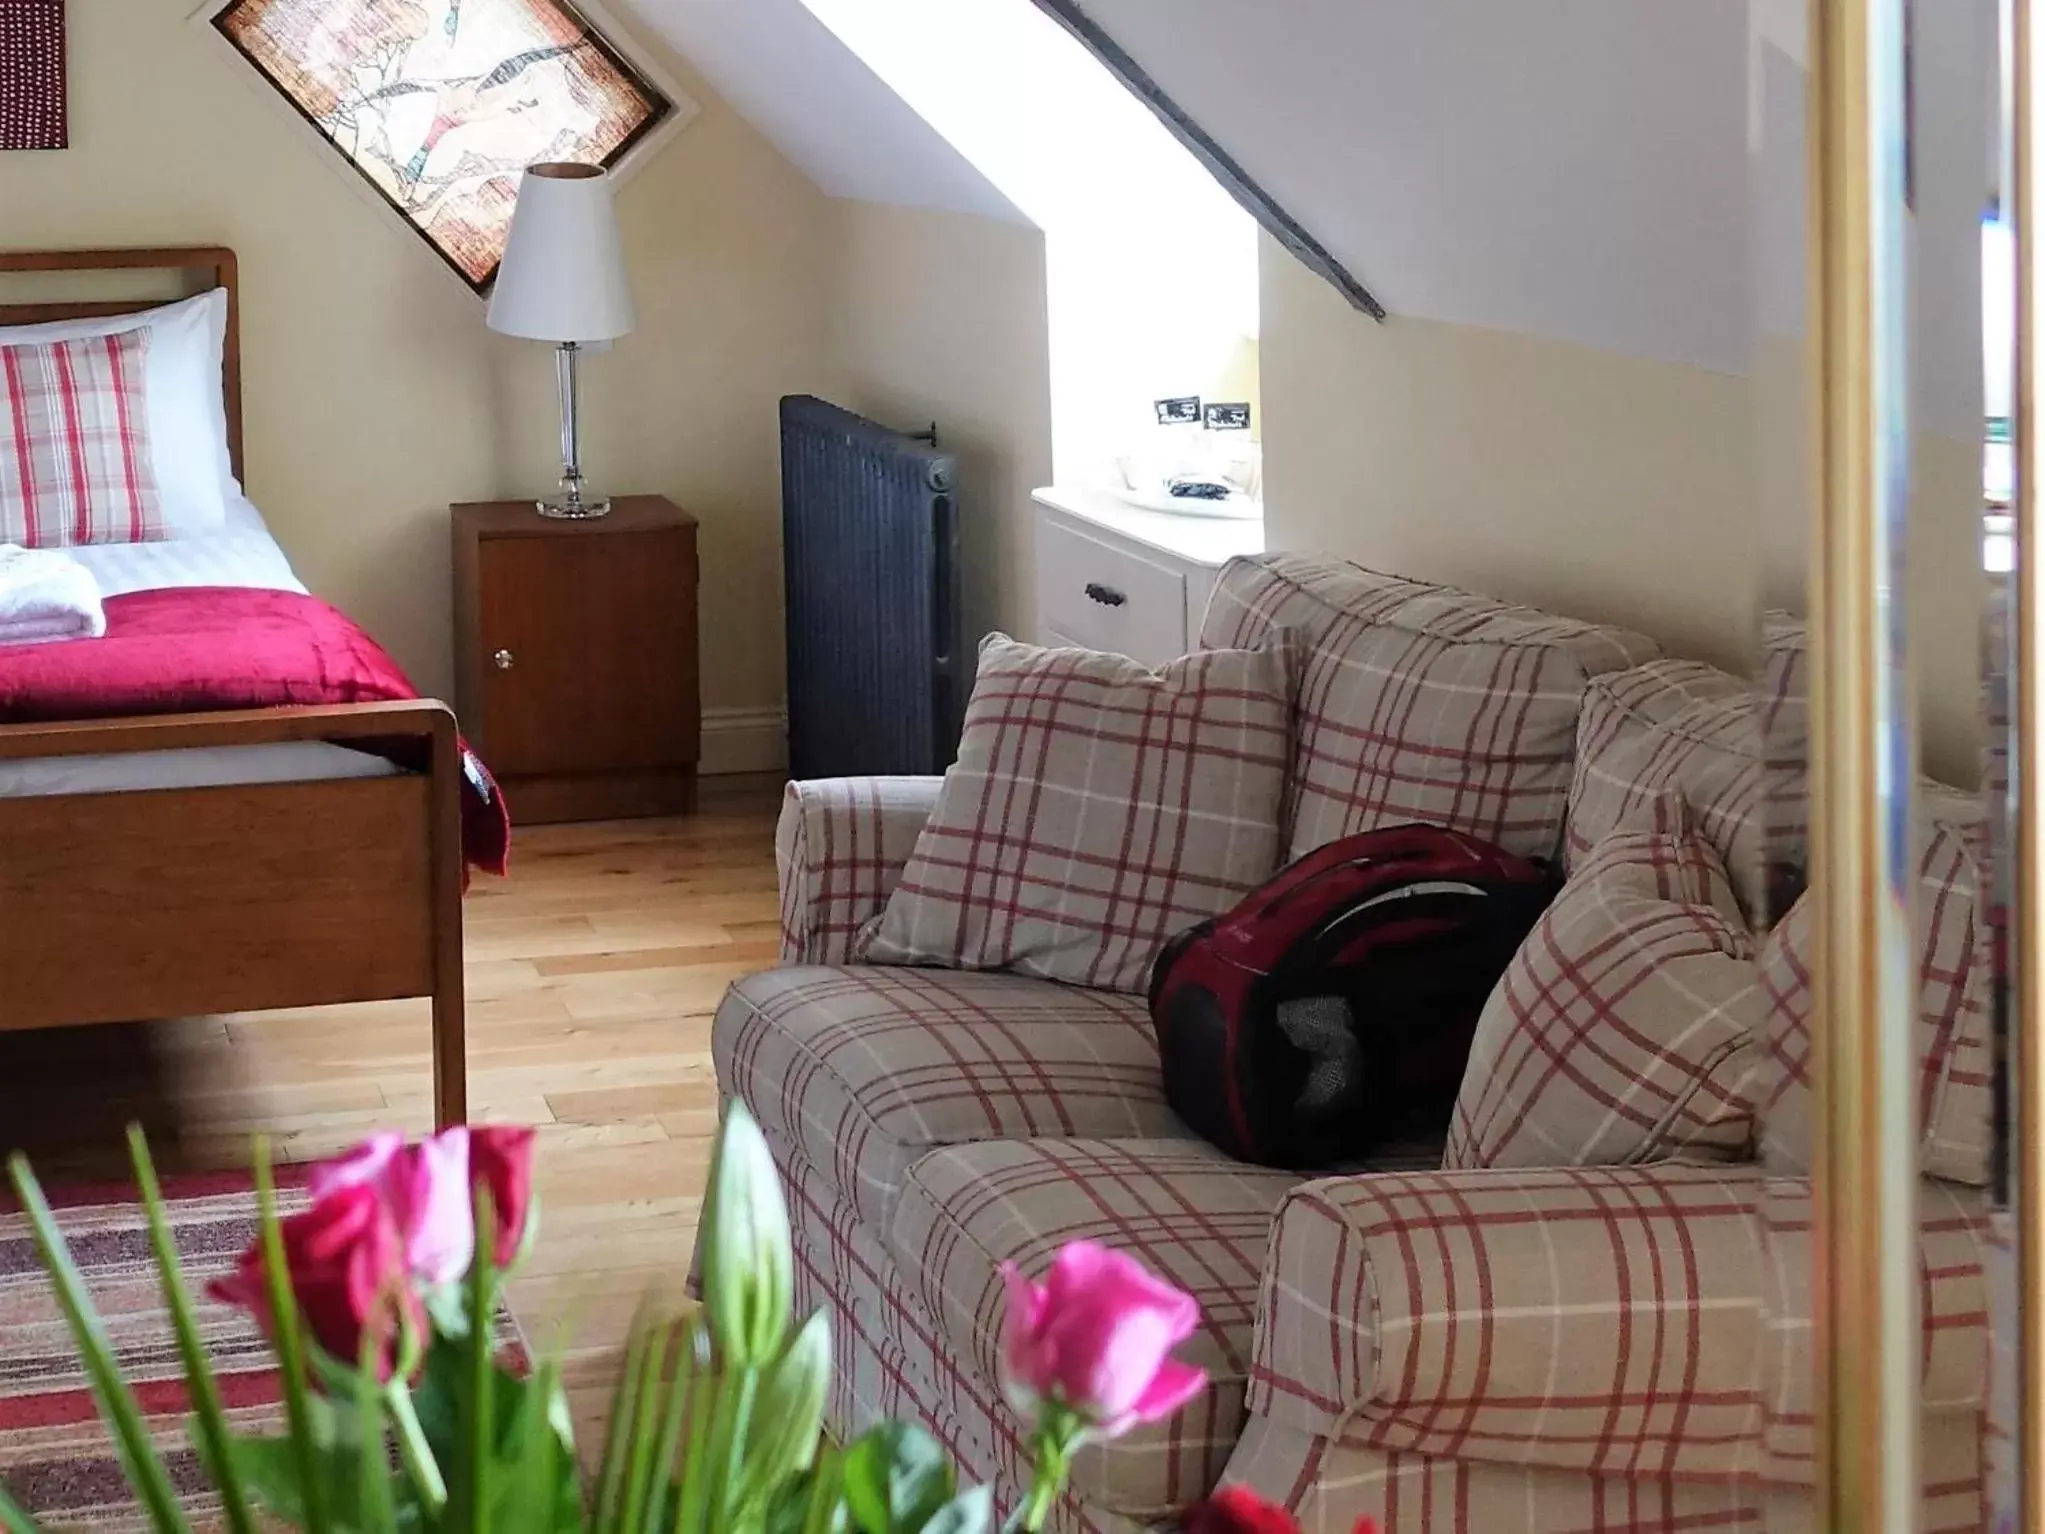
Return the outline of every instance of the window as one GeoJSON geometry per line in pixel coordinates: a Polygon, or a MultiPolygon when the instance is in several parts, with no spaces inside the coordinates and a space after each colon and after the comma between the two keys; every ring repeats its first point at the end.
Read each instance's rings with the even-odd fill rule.
{"type": "Polygon", "coordinates": [[[1984,511],[1983,566],[1990,573],[2008,574],[2014,567],[2012,404],[2013,372],[2015,353],[2014,303],[2015,289],[2014,244],[2010,227],[1993,213],[1982,224],[1982,294],[1985,424],[1983,464],[1984,511]]]}
{"type": "Polygon", "coordinates": [[[1199,161],[1084,47],[1029,0],[803,0],[807,7],[1046,234],[1049,281],[1054,458],[1060,483],[1098,485],[1155,477],[1180,457],[1237,463],[1237,472],[1254,483],[1254,449],[1225,447],[1257,436],[1258,228],[1199,161]],[[1252,431],[1236,435],[1158,426],[1153,401],[1187,396],[1252,406],[1252,431]]]}

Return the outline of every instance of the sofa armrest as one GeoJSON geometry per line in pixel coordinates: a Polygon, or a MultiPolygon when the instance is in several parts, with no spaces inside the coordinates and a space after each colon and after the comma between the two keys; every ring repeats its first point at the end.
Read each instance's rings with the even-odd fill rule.
{"type": "Polygon", "coordinates": [[[786,964],[840,964],[849,962],[862,927],[882,911],[935,804],[942,777],[849,777],[789,783],[775,839],[780,895],[781,961],[786,964]]]}
{"type": "MultiPolygon", "coordinates": [[[[1991,1335],[1988,1322],[1992,1232],[1985,1189],[1926,1177],[1918,1185],[1917,1307],[1921,1330],[1919,1393],[1923,1418],[1975,1420],[1988,1403],[1991,1335]]],[[[1762,1473],[1773,1479],[1808,1483],[1816,1460],[1814,1338],[1816,1256],[1811,1185],[1808,1178],[1770,1177],[1764,1185],[1763,1209],[1769,1252],[1762,1473]]],[[[1925,1483],[1965,1484],[1978,1465],[1953,1473],[1935,1464],[1935,1442],[1926,1435],[1925,1483]]]]}
{"type": "Polygon", "coordinates": [[[1387,1173],[1313,1181],[1293,1191],[1279,1209],[1263,1275],[1248,1401],[1251,1412],[1317,1438],[1440,1457],[1655,1476],[1736,1474],[1753,1464],[1766,1285],[1758,1168],[1664,1165],[1642,1168],[1387,1173]]]}
{"type": "MultiPolygon", "coordinates": [[[[1263,1275],[1248,1401],[1251,1412],[1316,1438],[1445,1458],[1651,1477],[1754,1476],[1771,1483],[1809,1484],[1812,1466],[1812,1217],[1808,1179],[1764,1178],[1756,1166],[1666,1164],[1647,1167],[1377,1174],[1304,1183],[1279,1208],[1263,1275]]],[[[1973,1420],[1987,1399],[1987,1220],[1982,1190],[1926,1179],[1919,1187],[1919,1310],[1923,1325],[1921,1392],[1926,1417],[1973,1420]]]]}

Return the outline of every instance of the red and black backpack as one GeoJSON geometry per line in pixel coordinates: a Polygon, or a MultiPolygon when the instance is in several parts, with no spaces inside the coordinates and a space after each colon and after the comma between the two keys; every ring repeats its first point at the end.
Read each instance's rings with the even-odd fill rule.
{"type": "Polygon", "coordinates": [[[1168,1102],[1190,1127],[1237,1159],[1290,1168],[1329,1167],[1363,1158],[1379,1145],[1446,1127],[1480,1013],[1505,966],[1555,892],[1547,868],[1455,831],[1417,824],[1382,829],[1338,840],[1297,860],[1230,910],[1177,936],[1154,965],[1149,993],[1168,1102]]]}

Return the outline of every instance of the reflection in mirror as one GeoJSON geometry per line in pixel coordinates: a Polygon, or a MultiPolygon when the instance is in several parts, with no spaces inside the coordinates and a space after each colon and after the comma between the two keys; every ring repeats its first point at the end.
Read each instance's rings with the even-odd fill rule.
{"type": "MultiPolygon", "coordinates": [[[[1982,381],[1994,369],[1996,305],[1983,303],[1983,208],[1994,209],[1998,38],[1995,0],[1943,0],[1910,8],[1906,69],[1914,110],[1909,145],[1909,509],[1907,601],[1892,635],[1914,674],[1919,780],[1908,847],[1910,1045],[1915,1061],[1918,1186],[1915,1236],[1922,1314],[1918,1455],[1925,1529],[1981,1528],[1986,1520],[1981,1472],[1987,1379],[1985,1227],[1990,1134],[1991,911],[1981,896],[1993,868],[1993,765],[1983,781],[1982,637],[1995,618],[1983,564],[2009,563],[2007,506],[1984,508],[1984,474],[2007,490],[2006,388],[1982,381]]],[[[1809,6],[1755,2],[1749,109],[1755,495],[1761,514],[1760,659],[1755,705],[1762,757],[1761,838],[1766,897],[1756,923],[1768,1080],[1760,1094],[1761,1220],[1776,1285],[1763,1304],[1762,1481],[1811,1480],[1824,1440],[1810,1330],[1814,1305],[1811,1182],[1815,1123],[1811,977],[1818,926],[1808,880],[1812,836],[1809,643],[1817,430],[1808,302],[1813,215],[1809,6]]],[[[1770,1527],[1808,1528],[1811,1509],[1778,1493],[1762,1498],[1770,1527]]],[[[2002,369],[2007,370],[2007,306],[2002,308],[2002,369]]]]}
{"type": "MultiPolygon", "coordinates": [[[[1991,1357],[2014,1332],[1990,1302],[1993,1244],[1997,947],[1990,938],[2006,914],[2006,860],[1997,828],[2005,821],[1994,717],[2006,675],[1996,658],[2002,646],[2001,583],[2010,566],[2010,393],[2013,277],[2003,216],[2001,27],[1995,0],[1914,6],[1914,236],[1911,277],[1913,422],[1906,649],[1918,680],[1921,773],[1915,803],[1911,952],[1920,988],[1915,1041],[1920,1079],[1920,1258],[1925,1337],[1952,1344],[1950,1353],[1928,1346],[1922,1379],[1927,1527],[1990,1523],[1979,1492],[1963,1505],[1939,1495],[1941,1486],[1977,1485],[1983,1460],[1998,1468],[2008,1460],[1993,1411],[1991,1357]]],[[[1990,1475],[1989,1505],[2001,1501],[2008,1478],[1990,1475]]]]}
{"type": "Polygon", "coordinates": [[[1802,0],[1754,8],[1749,87],[1750,294],[1754,320],[1751,364],[1755,489],[1760,531],[1760,659],[1756,708],[1763,767],[1760,806],[1765,897],[1755,913],[1759,930],[1772,929],[1803,892],[1808,822],[1808,722],[1803,665],[1812,525],[1809,341],[1806,319],[1810,239],[1807,117],[1809,16],[1802,0]]]}
{"type": "Polygon", "coordinates": [[[1754,811],[1757,821],[1757,897],[1752,906],[1757,990],[1762,998],[1754,1227],[1765,1254],[1757,1367],[1756,1505],[1763,1527],[1776,1532],[1810,1528],[1817,1461],[1812,1319],[1815,1296],[1809,1171],[1811,1123],[1812,924],[1805,894],[1810,824],[1806,634],[1814,509],[1811,354],[1808,322],[1811,238],[1808,124],[1812,86],[1808,56],[1812,20],[1804,0],[1749,6],[1748,165],[1751,438],[1758,529],[1756,656],[1750,705],[1760,770],[1754,811]]]}
{"type": "Polygon", "coordinates": [[[2015,808],[2012,795],[2015,653],[2013,574],[2016,568],[2014,391],[2018,364],[2013,162],[2014,140],[2014,5],[2000,0],[1997,19],[1997,65],[1991,78],[1990,186],[1980,226],[1982,400],[1984,425],[1979,513],[1981,704],[1980,860],[1982,897],[1979,941],[1984,950],[1992,1087],[1988,1253],[1990,1344],[1987,1463],[1989,1480],[1989,1528],[2016,1528],[2022,1515],[2022,1465],[2016,1451],[2019,1428],[2017,1229],[2013,1216],[2015,1111],[2011,1065],[2015,993],[2011,943],[2016,885],[2015,808]]]}

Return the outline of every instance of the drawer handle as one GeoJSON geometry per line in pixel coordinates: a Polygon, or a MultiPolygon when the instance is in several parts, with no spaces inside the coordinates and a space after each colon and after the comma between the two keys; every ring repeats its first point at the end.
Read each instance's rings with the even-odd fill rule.
{"type": "Polygon", "coordinates": [[[514,667],[515,657],[509,649],[499,648],[492,656],[492,664],[500,671],[509,671],[514,667]]]}
{"type": "Polygon", "coordinates": [[[1086,596],[1095,603],[1112,608],[1125,605],[1127,598],[1123,591],[1095,582],[1088,582],[1084,588],[1086,596]]]}

